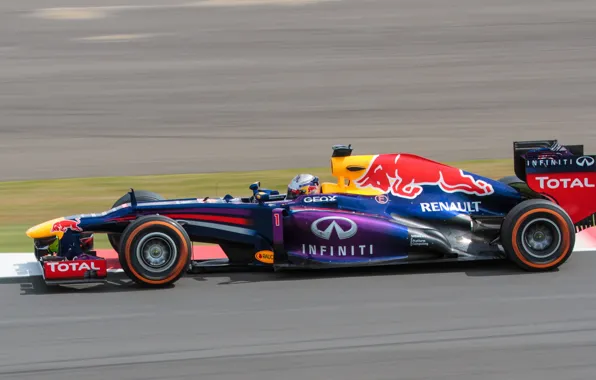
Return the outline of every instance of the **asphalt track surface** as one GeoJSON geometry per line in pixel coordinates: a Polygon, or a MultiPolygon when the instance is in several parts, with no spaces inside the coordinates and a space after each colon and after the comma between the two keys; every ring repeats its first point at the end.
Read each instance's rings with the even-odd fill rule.
{"type": "MultiPolygon", "coordinates": [[[[512,139],[556,138],[586,144],[587,151],[596,151],[596,69],[596,2],[536,0],[433,0],[389,1],[341,0],[291,6],[200,6],[161,0],[23,0],[0,2],[0,180],[97,175],[144,174],[327,165],[331,143],[353,143],[359,154],[408,149],[442,160],[509,157],[512,139]],[[128,8],[72,10],[31,15],[39,8],[132,5],[128,8]]],[[[221,274],[185,278],[172,289],[142,292],[121,279],[104,288],[81,291],[49,291],[38,284],[0,284],[0,379],[243,379],[391,380],[396,379],[524,379],[593,379],[596,371],[596,254],[578,253],[556,273],[527,274],[505,266],[477,265],[422,266],[384,270],[376,276],[367,271],[308,274],[221,274]]]]}
{"type": "Polygon", "coordinates": [[[254,5],[262,0],[235,0],[247,6],[234,6],[232,0],[187,1],[181,0],[19,0],[0,3],[0,163],[0,180],[57,177],[241,170],[327,165],[333,143],[353,143],[357,153],[411,151],[441,160],[510,157],[512,139],[558,138],[566,142],[586,144],[586,150],[596,152],[596,26],[596,2],[592,0],[354,0],[312,1],[266,0],[269,4],[254,5]],[[80,9],[45,11],[39,9],[71,6],[80,9]]]}
{"type": "Polygon", "coordinates": [[[596,371],[596,288],[596,252],[575,253],[558,272],[530,274],[501,263],[386,268],[373,275],[373,270],[281,274],[261,273],[210,274],[184,278],[173,288],[155,291],[140,290],[120,279],[103,288],[46,292],[39,284],[0,284],[0,379],[78,379],[151,379],[252,380],[275,379],[376,380],[387,379],[498,380],[593,379],[596,371]]]}

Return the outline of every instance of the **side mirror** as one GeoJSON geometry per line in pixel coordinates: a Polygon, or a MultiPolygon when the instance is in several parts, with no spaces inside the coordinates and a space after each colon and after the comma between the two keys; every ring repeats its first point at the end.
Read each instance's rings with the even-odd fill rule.
{"type": "Polygon", "coordinates": [[[262,192],[255,194],[255,197],[259,203],[265,202],[269,201],[270,197],[268,193],[262,192]]]}
{"type": "Polygon", "coordinates": [[[260,181],[257,181],[249,186],[250,191],[251,189],[256,195],[256,193],[260,188],[260,181]]]}

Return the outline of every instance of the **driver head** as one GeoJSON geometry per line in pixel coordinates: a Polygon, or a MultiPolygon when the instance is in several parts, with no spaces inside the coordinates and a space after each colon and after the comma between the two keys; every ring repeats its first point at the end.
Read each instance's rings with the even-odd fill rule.
{"type": "Polygon", "coordinates": [[[308,195],[319,194],[321,189],[319,178],[311,174],[300,174],[294,177],[288,186],[287,196],[286,199],[294,199],[302,195],[308,195]]]}

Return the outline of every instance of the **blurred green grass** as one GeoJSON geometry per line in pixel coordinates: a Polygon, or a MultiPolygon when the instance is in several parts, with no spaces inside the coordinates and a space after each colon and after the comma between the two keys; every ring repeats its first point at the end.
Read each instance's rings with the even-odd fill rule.
{"type": "MultiPolygon", "coordinates": [[[[0,252],[31,252],[31,242],[24,232],[33,225],[57,217],[81,213],[101,212],[110,208],[115,201],[130,189],[155,191],[167,198],[218,196],[229,194],[235,196],[247,196],[251,193],[247,186],[256,181],[260,181],[262,187],[284,191],[291,178],[299,173],[311,173],[319,176],[322,181],[336,181],[331,175],[328,167],[241,172],[145,176],[123,177],[102,177],[44,180],[0,182],[0,252]]],[[[477,161],[454,162],[449,164],[490,178],[498,178],[513,174],[512,160],[485,160],[477,161]]],[[[104,236],[96,236],[96,244],[98,248],[110,248],[104,236]]]]}

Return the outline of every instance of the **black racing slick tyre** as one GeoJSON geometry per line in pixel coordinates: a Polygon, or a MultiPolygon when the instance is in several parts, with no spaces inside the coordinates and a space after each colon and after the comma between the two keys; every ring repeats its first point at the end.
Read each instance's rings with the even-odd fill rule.
{"type": "Polygon", "coordinates": [[[575,239],[575,229],[572,221],[566,212],[558,205],[550,201],[539,199],[531,199],[522,202],[510,210],[503,222],[501,230],[501,239],[503,247],[511,261],[524,270],[533,272],[553,270],[563,264],[569,257],[574,249],[575,239]]]}
{"type": "Polygon", "coordinates": [[[192,256],[192,242],[184,229],[172,219],[157,215],[143,216],[131,223],[122,233],[119,254],[119,261],[124,272],[136,283],[149,287],[163,287],[175,283],[187,270],[192,256]]]}
{"type": "MultiPolygon", "coordinates": [[[[153,192],[142,190],[138,190],[140,191],[135,191],[135,197],[138,203],[150,202],[157,201],[165,200],[165,198],[158,194],[153,192]]],[[[113,249],[118,252],[120,248],[120,234],[107,234],[108,240],[113,249]]],[[[122,205],[131,201],[129,192],[117,200],[112,206],[112,208],[122,205]]]]}

